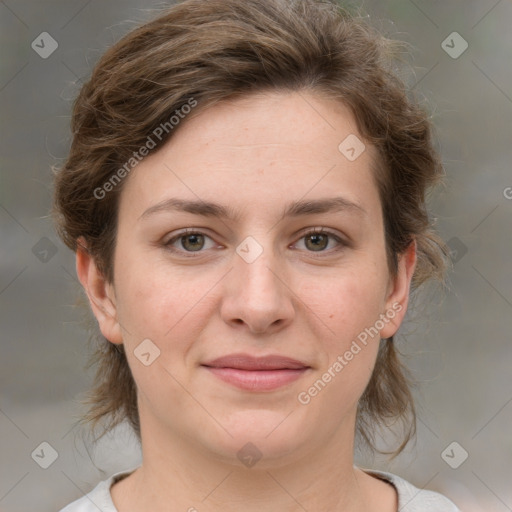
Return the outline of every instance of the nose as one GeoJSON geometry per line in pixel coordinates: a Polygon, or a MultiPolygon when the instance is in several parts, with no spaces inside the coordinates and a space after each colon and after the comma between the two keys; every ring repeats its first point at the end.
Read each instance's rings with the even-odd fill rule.
{"type": "MultiPolygon", "coordinates": [[[[285,271],[284,265],[279,263],[273,252],[266,249],[253,260],[242,252],[233,255],[233,268],[227,275],[224,281],[223,298],[221,310],[221,315],[224,321],[238,328],[245,324],[250,332],[257,334],[272,334],[282,329],[291,323],[295,314],[294,301],[294,295],[285,271]]],[[[250,251],[255,251],[253,246],[250,251]]]]}

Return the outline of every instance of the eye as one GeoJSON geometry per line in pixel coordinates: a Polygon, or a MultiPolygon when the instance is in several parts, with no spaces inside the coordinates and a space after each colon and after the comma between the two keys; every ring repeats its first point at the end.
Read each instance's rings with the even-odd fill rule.
{"type": "Polygon", "coordinates": [[[334,233],[323,228],[314,228],[303,234],[300,240],[305,240],[305,246],[308,250],[308,252],[333,252],[324,250],[329,246],[329,241],[332,240],[336,243],[336,247],[332,250],[336,251],[340,250],[348,244],[341,239],[341,238],[334,233]]]}
{"type": "MultiPolygon", "coordinates": [[[[164,243],[164,247],[174,253],[180,253],[187,257],[195,257],[195,253],[205,252],[202,250],[216,247],[212,239],[206,233],[190,228],[179,233],[164,243]],[[209,247],[205,246],[205,242],[208,238],[213,244],[209,247]]],[[[300,240],[305,240],[305,245],[307,252],[324,253],[328,253],[340,250],[349,245],[334,233],[323,228],[313,228],[302,234],[300,240]],[[329,241],[335,241],[335,246],[332,250],[326,251],[329,246],[329,241]]]]}
{"type": "Polygon", "coordinates": [[[173,252],[183,252],[187,253],[201,252],[205,245],[205,239],[211,239],[209,236],[199,231],[191,229],[187,229],[168,240],[164,245],[173,252]],[[179,248],[174,246],[179,245],[179,248]]]}

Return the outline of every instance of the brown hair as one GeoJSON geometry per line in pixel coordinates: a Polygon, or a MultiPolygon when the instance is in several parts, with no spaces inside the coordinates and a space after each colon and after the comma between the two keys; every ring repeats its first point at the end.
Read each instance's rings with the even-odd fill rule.
{"type": "MultiPolygon", "coordinates": [[[[427,115],[411,95],[393,67],[400,56],[401,46],[383,37],[358,15],[351,14],[334,0],[184,0],[154,19],[132,31],[106,52],[96,66],[89,81],[83,85],[73,107],[72,124],[73,138],[69,157],[55,173],[55,218],[59,235],[71,249],[76,250],[78,237],[83,236],[98,267],[108,281],[112,283],[118,200],[124,184],[122,179],[98,200],[96,192],[115,176],[126,176],[118,171],[146,144],[150,135],[193,99],[198,104],[195,113],[219,102],[265,90],[311,91],[344,103],[354,114],[361,137],[377,149],[378,160],[373,164],[383,209],[389,271],[396,276],[398,257],[415,239],[418,259],[412,282],[413,290],[432,276],[443,282],[447,251],[443,242],[434,232],[426,207],[426,192],[442,177],[442,165],[432,143],[431,126],[427,115]]],[[[358,433],[373,448],[375,428],[400,420],[404,426],[401,445],[393,453],[398,454],[415,433],[415,411],[407,373],[391,338],[381,342],[375,369],[358,406],[358,433]]],[[[88,401],[90,408],[85,420],[96,426],[101,419],[109,419],[107,431],[126,418],[140,439],[136,387],[122,347],[108,342],[96,328],[94,336],[99,343],[92,361],[98,364],[95,384],[88,401]]],[[[179,129],[179,125],[166,131],[158,142],[155,152],[179,129]]]]}

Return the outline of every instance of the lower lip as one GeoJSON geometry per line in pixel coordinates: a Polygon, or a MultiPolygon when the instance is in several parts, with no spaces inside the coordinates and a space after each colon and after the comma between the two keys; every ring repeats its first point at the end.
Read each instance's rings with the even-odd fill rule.
{"type": "Polygon", "coordinates": [[[231,368],[205,367],[218,378],[241,389],[252,391],[268,391],[276,389],[292,382],[304,375],[308,368],[296,369],[266,370],[244,370],[231,368]]]}

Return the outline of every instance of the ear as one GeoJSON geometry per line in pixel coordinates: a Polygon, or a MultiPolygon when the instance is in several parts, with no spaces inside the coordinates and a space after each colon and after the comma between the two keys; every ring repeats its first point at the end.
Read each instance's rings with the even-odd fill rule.
{"type": "Polygon", "coordinates": [[[390,284],[388,288],[388,295],[386,299],[386,309],[384,315],[388,320],[380,333],[380,337],[383,339],[389,338],[395,334],[400,326],[406,314],[408,304],[410,287],[416,265],[417,257],[417,247],[416,240],[413,240],[405,252],[399,256],[397,276],[393,279],[390,279],[390,284]]]}
{"type": "Polygon", "coordinates": [[[104,337],[112,343],[119,344],[123,342],[122,334],[120,325],[117,319],[117,310],[116,306],[114,288],[112,284],[108,283],[98,269],[93,257],[90,255],[84,238],[80,237],[77,241],[78,242],[76,254],[76,269],[78,277],[88,297],[91,308],[98,322],[101,331],[104,337]]]}

